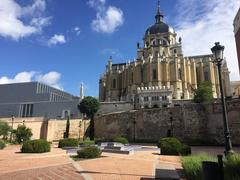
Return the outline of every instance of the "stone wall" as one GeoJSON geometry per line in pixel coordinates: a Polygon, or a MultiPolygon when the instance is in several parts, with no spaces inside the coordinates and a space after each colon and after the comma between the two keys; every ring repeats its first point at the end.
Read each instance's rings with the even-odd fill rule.
{"type": "MultiPolygon", "coordinates": [[[[201,105],[192,103],[193,104],[186,104],[182,106],[154,109],[144,109],[140,110],[109,114],[100,116],[95,119],[95,132],[97,137],[112,138],[119,136],[125,136],[132,141],[134,138],[139,141],[156,141],[167,135],[168,130],[172,129],[175,136],[184,141],[201,143],[222,144],[224,143],[223,128],[223,122],[221,108],[221,104],[218,103],[206,104],[201,105]],[[171,116],[172,118],[172,124],[171,121],[171,116]]],[[[240,144],[240,100],[233,100],[228,103],[228,113],[230,129],[231,129],[232,140],[234,144],[240,144]]]]}
{"type": "MultiPolygon", "coordinates": [[[[0,119],[1,120],[3,121],[7,121],[12,128],[12,124],[13,125],[13,129],[16,129],[18,125],[23,124],[27,126],[27,127],[31,129],[33,134],[32,139],[46,139],[49,141],[58,140],[63,138],[64,133],[66,129],[66,124],[67,120],[61,120],[51,119],[47,120],[42,117],[37,117],[39,118],[14,118],[13,124],[11,118],[4,118],[0,119]]],[[[74,120],[70,120],[70,128],[69,137],[72,138],[76,138],[83,137],[87,130],[89,125],[89,120],[75,119],[74,120]],[[81,124],[81,129],[80,127],[81,124]]]]}

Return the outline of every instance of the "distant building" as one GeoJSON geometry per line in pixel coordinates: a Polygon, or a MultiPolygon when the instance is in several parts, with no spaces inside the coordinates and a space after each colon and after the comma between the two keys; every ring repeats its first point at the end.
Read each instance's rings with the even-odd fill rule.
{"type": "Polygon", "coordinates": [[[24,83],[6,84],[0,85],[0,118],[7,117],[11,117],[12,115],[16,117],[41,117],[62,119],[66,118],[67,114],[71,116],[71,118],[79,118],[79,113],[77,105],[78,105],[80,99],[77,97],[65,92],[42,83],[36,82],[27,82],[29,83],[24,83]]]}
{"type": "MultiPolygon", "coordinates": [[[[104,73],[99,80],[99,100],[102,102],[122,101],[135,103],[135,106],[151,108],[155,106],[165,106],[175,100],[188,100],[193,99],[195,90],[202,81],[209,81],[212,85],[213,96],[216,98],[220,96],[217,66],[213,62],[213,54],[196,56],[184,57],[182,49],[182,40],[180,37],[177,41],[177,35],[173,28],[164,22],[164,17],[158,6],[154,24],[147,28],[143,39],[144,41],[142,47],[138,42],[137,47],[137,59],[123,63],[113,64],[111,56],[109,60],[104,73]]],[[[229,77],[229,72],[226,61],[224,61],[222,69],[222,74],[226,96],[231,96],[230,82],[229,77]]]]}
{"type": "Polygon", "coordinates": [[[231,86],[233,97],[237,98],[238,96],[240,99],[240,81],[231,81],[231,86]]]}
{"type": "Polygon", "coordinates": [[[238,11],[238,12],[234,20],[234,29],[236,44],[237,52],[238,56],[239,70],[239,74],[240,72],[240,7],[238,11]]]}

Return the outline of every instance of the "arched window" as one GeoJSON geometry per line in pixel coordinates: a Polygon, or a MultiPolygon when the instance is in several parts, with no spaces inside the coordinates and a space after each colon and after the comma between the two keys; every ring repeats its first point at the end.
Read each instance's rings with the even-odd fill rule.
{"type": "Polygon", "coordinates": [[[181,81],[182,77],[182,72],[180,67],[178,70],[178,79],[180,79],[181,81]]]}
{"type": "Polygon", "coordinates": [[[132,71],[132,76],[131,77],[132,79],[132,83],[134,83],[134,73],[132,71]]]}
{"type": "Polygon", "coordinates": [[[116,79],[114,77],[113,82],[113,87],[115,90],[116,86],[116,79]]]}
{"type": "Polygon", "coordinates": [[[209,74],[206,70],[204,73],[204,77],[205,81],[209,81],[209,74]]]}
{"type": "Polygon", "coordinates": [[[144,78],[143,73],[144,75],[143,71],[143,67],[141,67],[141,82],[143,82],[143,76],[144,78]]]}
{"type": "Polygon", "coordinates": [[[177,52],[177,50],[175,48],[174,51],[175,55],[177,52]]]}
{"type": "Polygon", "coordinates": [[[152,76],[153,80],[156,80],[157,78],[157,73],[156,69],[153,69],[153,70],[152,74],[153,72],[152,76]]]}

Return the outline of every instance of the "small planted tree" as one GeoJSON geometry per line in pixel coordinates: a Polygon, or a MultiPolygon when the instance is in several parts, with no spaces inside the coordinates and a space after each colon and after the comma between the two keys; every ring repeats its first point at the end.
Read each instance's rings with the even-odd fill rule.
{"type": "Polygon", "coordinates": [[[70,122],[70,118],[68,114],[67,119],[66,126],[66,130],[64,134],[64,138],[69,138],[70,122]]]}
{"type": "Polygon", "coordinates": [[[89,119],[90,117],[90,140],[94,140],[94,116],[97,111],[98,111],[100,104],[98,100],[96,98],[88,96],[89,97],[85,97],[80,103],[78,107],[79,107],[80,112],[86,114],[89,119]]]}
{"type": "Polygon", "coordinates": [[[15,133],[17,143],[19,143],[19,144],[28,140],[30,140],[30,138],[31,138],[33,134],[32,135],[32,131],[29,127],[28,129],[25,125],[18,125],[18,128],[14,131],[14,135],[15,133]]]}
{"type": "Polygon", "coordinates": [[[212,86],[210,82],[205,81],[205,82],[200,83],[198,87],[194,92],[194,102],[199,103],[205,102],[209,102],[213,100],[213,95],[212,86]]]}
{"type": "Polygon", "coordinates": [[[0,136],[2,136],[4,140],[6,140],[8,136],[8,132],[9,133],[11,129],[7,122],[3,121],[0,121],[0,136]]]}

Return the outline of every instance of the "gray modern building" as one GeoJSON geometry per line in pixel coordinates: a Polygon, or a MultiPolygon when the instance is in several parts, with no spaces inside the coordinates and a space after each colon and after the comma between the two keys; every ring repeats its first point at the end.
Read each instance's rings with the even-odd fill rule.
{"type": "Polygon", "coordinates": [[[73,118],[79,118],[80,115],[78,109],[77,105],[79,104],[80,98],[65,92],[42,83],[36,82],[29,82],[27,83],[22,83],[6,84],[0,85],[0,118],[15,116],[16,117],[42,117],[51,118],[64,119],[69,114],[73,118]]]}

